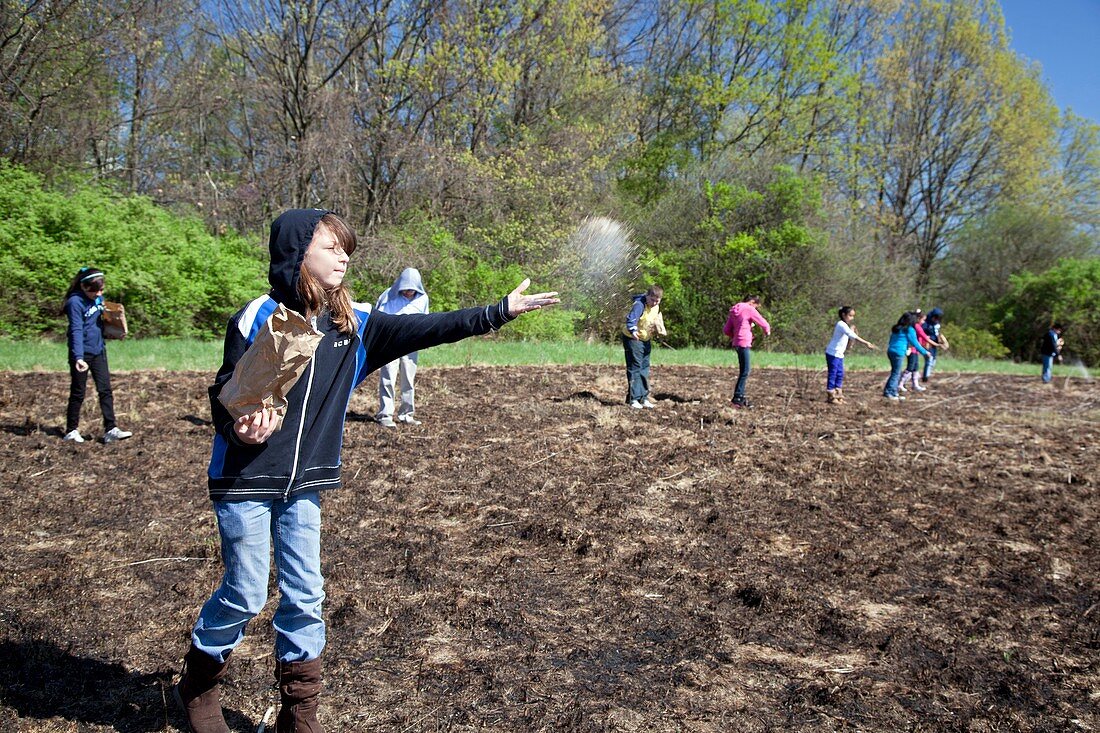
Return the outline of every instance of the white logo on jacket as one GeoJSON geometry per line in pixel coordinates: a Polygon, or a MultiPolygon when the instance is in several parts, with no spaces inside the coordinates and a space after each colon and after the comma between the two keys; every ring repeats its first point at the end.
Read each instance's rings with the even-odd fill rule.
{"type": "Polygon", "coordinates": [[[351,338],[346,338],[333,342],[333,347],[338,348],[346,346],[351,343],[351,338]]]}

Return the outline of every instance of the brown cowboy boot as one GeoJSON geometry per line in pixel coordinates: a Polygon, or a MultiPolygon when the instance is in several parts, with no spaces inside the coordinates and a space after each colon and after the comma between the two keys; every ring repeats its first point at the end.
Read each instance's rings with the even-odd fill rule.
{"type": "Polygon", "coordinates": [[[191,733],[230,733],[222,713],[218,683],[225,676],[229,662],[220,662],[201,651],[192,644],[185,657],[185,670],[179,682],[173,689],[173,694],[178,704],[183,708],[191,733]]]}
{"type": "Polygon", "coordinates": [[[276,733],[323,733],[323,729],[317,719],[318,699],[321,688],[321,658],[299,662],[276,662],[275,675],[281,698],[281,708],[276,720],[276,733]]]}

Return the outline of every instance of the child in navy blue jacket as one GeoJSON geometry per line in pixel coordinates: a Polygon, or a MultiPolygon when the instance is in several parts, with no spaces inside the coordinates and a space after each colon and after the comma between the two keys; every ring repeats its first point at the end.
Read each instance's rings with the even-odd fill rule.
{"type": "Polygon", "coordinates": [[[269,280],[272,290],[249,303],[229,320],[222,365],[210,390],[215,438],[208,472],[209,490],[217,520],[225,572],[220,585],[200,611],[185,659],[185,671],[174,693],[195,733],[227,733],[216,685],[225,673],[231,651],[241,642],[247,623],[261,611],[267,600],[270,550],[273,546],[280,600],[272,621],[275,629],[275,677],[282,699],[276,722],[277,733],[322,731],[316,715],[321,684],[321,657],[326,635],[321,606],[325,597],[320,557],[321,491],[341,486],[341,447],[346,410],[353,389],[372,372],[403,355],[435,345],[496,330],[523,313],[557,303],[556,293],[524,294],[528,281],[493,305],[432,314],[391,315],[352,301],[343,280],[357,237],[344,220],[330,211],[312,209],[286,211],[271,224],[269,280]],[[242,356],[280,303],[308,318],[322,338],[303,374],[285,396],[288,404],[281,421],[273,408],[261,409],[235,420],[217,398],[242,356]]]}
{"type": "Polygon", "coordinates": [[[63,311],[68,320],[67,335],[70,388],[66,417],[64,440],[77,443],[85,442],[78,429],[81,409],[85,398],[88,373],[92,375],[96,387],[104,425],[103,443],[109,443],[131,437],[132,433],[118,428],[113,407],[113,395],[101,320],[104,308],[105,274],[97,268],[83,267],[75,275],[66,294],[63,311]]]}

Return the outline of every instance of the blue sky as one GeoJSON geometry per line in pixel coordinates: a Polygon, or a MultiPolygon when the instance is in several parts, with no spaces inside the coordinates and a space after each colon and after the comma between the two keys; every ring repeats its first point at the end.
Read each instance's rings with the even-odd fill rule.
{"type": "Polygon", "coordinates": [[[1011,45],[1018,54],[1041,64],[1043,77],[1052,93],[1055,103],[1061,108],[1071,107],[1076,114],[1100,123],[1100,0],[1000,0],[1006,24],[1010,30],[1011,45]]]}

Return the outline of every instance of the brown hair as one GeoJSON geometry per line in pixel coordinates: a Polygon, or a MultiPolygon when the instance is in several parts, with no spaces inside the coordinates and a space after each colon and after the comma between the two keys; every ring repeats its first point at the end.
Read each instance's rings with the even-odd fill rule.
{"type": "Polygon", "coordinates": [[[647,291],[647,295],[656,296],[654,297],[663,298],[663,288],[658,285],[650,285],[647,291]]]}
{"type": "MultiPolygon", "coordinates": [[[[348,288],[342,283],[335,288],[327,289],[310,273],[303,263],[298,281],[298,295],[305,306],[307,318],[327,310],[331,313],[332,321],[339,331],[349,335],[357,329],[358,322],[353,309],[351,294],[348,288]]],[[[317,226],[325,226],[336,238],[338,246],[350,256],[356,248],[357,240],[355,233],[343,218],[331,212],[324,215],[317,226]]]]}

